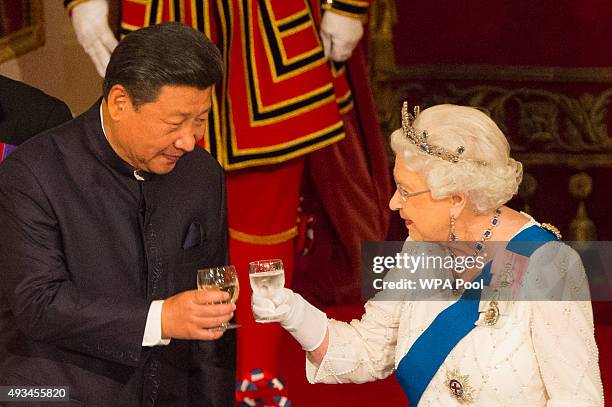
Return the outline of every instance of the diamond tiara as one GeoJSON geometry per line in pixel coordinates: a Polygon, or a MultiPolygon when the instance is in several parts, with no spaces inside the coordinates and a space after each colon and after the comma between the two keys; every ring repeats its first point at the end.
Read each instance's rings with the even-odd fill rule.
{"type": "Polygon", "coordinates": [[[485,161],[472,159],[461,157],[465,150],[464,146],[459,146],[454,153],[442,147],[429,143],[427,139],[428,137],[428,133],[425,129],[421,132],[417,131],[412,125],[420,113],[420,106],[414,106],[414,114],[408,112],[408,103],[404,100],[402,107],[402,128],[405,138],[416,146],[419,151],[439,159],[454,163],[461,161],[469,161],[484,166],[489,164],[485,161]]]}

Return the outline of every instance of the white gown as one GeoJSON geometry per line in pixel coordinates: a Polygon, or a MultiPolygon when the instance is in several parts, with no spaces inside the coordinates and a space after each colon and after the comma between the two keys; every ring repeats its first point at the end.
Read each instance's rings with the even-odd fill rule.
{"type": "MultiPolygon", "coordinates": [[[[572,248],[560,242],[550,242],[533,253],[524,277],[531,286],[546,285],[546,275],[563,276],[568,289],[583,293],[575,297],[585,301],[507,301],[499,303],[499,321],[491,327],[481,323],[489,301],[480,301],[480,317],[476,325],[450,352],[422,394],[418,406],[497,406],[554,407],[603,406],[603,391],[598,362],[598,351],[595,343],[592,310],[588,295],[588,286],[580,257],[572,248]],[[471,393],[473,400],[469,402],[456,397],[448,386],[450,373],[459,374],[465,391],[471,393]],[[556,250],[546,251],[545,246],[556,245],[556,250]]],[[[439,313],[456,301],[447,290],[444,301],[388,301],[375,298],[367,303],[363,317],[350,323],[328,320],[330,346],[319,367],[306,359],[307,378],[312,383],[361,383],[385,378],[392,374],[417,338],[424,332],[439,313]]],[[[535,221],[531,220],[524,228],[534,225],[535,221]]]]}

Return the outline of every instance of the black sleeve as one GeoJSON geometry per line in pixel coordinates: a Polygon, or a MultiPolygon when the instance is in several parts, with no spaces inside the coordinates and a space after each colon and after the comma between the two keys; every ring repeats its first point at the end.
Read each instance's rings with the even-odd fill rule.
{"type": "Polygon", "coordinates": [[[57,219],[41,185],[28,166],[12,156],[0,165],[0,294],[7,302],[18,329],[29,339],[130,366],[137,366],[141,355],[143,334],[150,303],[144,299],[134,298],[113,298],[107,295],[91,292],[76,283],[72,277],[81,273],[96,273],[98,270],[68,270],[62,246],[62,238],[57,219]]]}
{"type": "MultiPolygon", "coordinates": [[[[219,340],[213,341],[200,341],[193,344],[195,349],[189,383],[189,396],[191,401],[190,405],[204,405],[213,407],[235,406],[236,349],[236,330],[227,330],[219,340]]],[[[225,180],[223,172],[219,169],[220,192],[217,222],[214,239],[217,243],[213,257],[213,264],[229,264],[228,246],[225,180]]]]}
{"type": "Polygon", "coordinates": [[[53,102],[50,104],[43,130],[50,129],[66,122],[72,119],[72,114],[69,108],[65,103],[58,99],[52,98],[53,102]]]}
{"type": "Polygon", "coordinates": [[[22,82],[16,81],[0,75],[0,105],[2,112],[0,119],[0,141],[17,146],[39,133],[57,126],[72,119],[72,115],[67,105],[60,100],[22,82]]]}

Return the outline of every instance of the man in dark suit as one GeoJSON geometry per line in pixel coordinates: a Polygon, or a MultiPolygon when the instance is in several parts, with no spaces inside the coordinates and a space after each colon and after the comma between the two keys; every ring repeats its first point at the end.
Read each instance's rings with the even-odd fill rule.
{"type": "Polygon", "coordinates": [[[60,100],[26,84],[0,75],[0,162],[20,144],[36,134],[72,119],[71,113],[67,105],[60,100]]]}
{"type": "Polygon", "coordinates": [[[101,406],[234,406],[235,335],[218,327],[231,319],[235,308],[226,292],[196,291],[196,269],[227,263],[225,191],[223,170],[207,152],[195,146],[207,129],[212,87],[222,76],[222,62],[219,51],[206,37],[185,25],[173,23],[149,27],[129,34],[114,51],[104,80],[103,99],[84,114],[23,144],[0,167],[0,340],[0,386],[67,386],[74,405],[101,406]]]}
{"type": "Polygon", "coordinates": [[[71,119],[72,115],[67,105],[60,100],[24,83],[0,75],[0,142],[16,146],[22,143],[32,136],[46,130],[57,126],[71,119]]]}

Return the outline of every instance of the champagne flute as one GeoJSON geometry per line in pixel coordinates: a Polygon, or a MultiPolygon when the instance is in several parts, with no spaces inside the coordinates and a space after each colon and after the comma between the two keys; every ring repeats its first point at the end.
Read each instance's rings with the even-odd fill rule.
{"type": "MultiPolygon", "coordinates": [[[[201,269],[197,270],[197,285],[199,290],[218,291],[226,291],[230,296],[229,302],[235,303],[239,295],[239,282],[235,268],[232,264],[225,266],[221,266],[201,269]]],[[[218,328],[211,328],[214,329],[234,329],[239,327],[239,324],[225,322],[221,324],[218,328]]]]}
{"type": "MultiPolygon", "coordinates": [[[[271,299],[284,287],[285,281],[284,267],[282,261],[279,259],[273,259],[271,260],[263,260],[250,262],[249,274],[251,287],[254,293],[269,299],[271,299]]],[[[262,318],[255,321],[260,323],[279,322],[272,318],[262,318]]]]}

